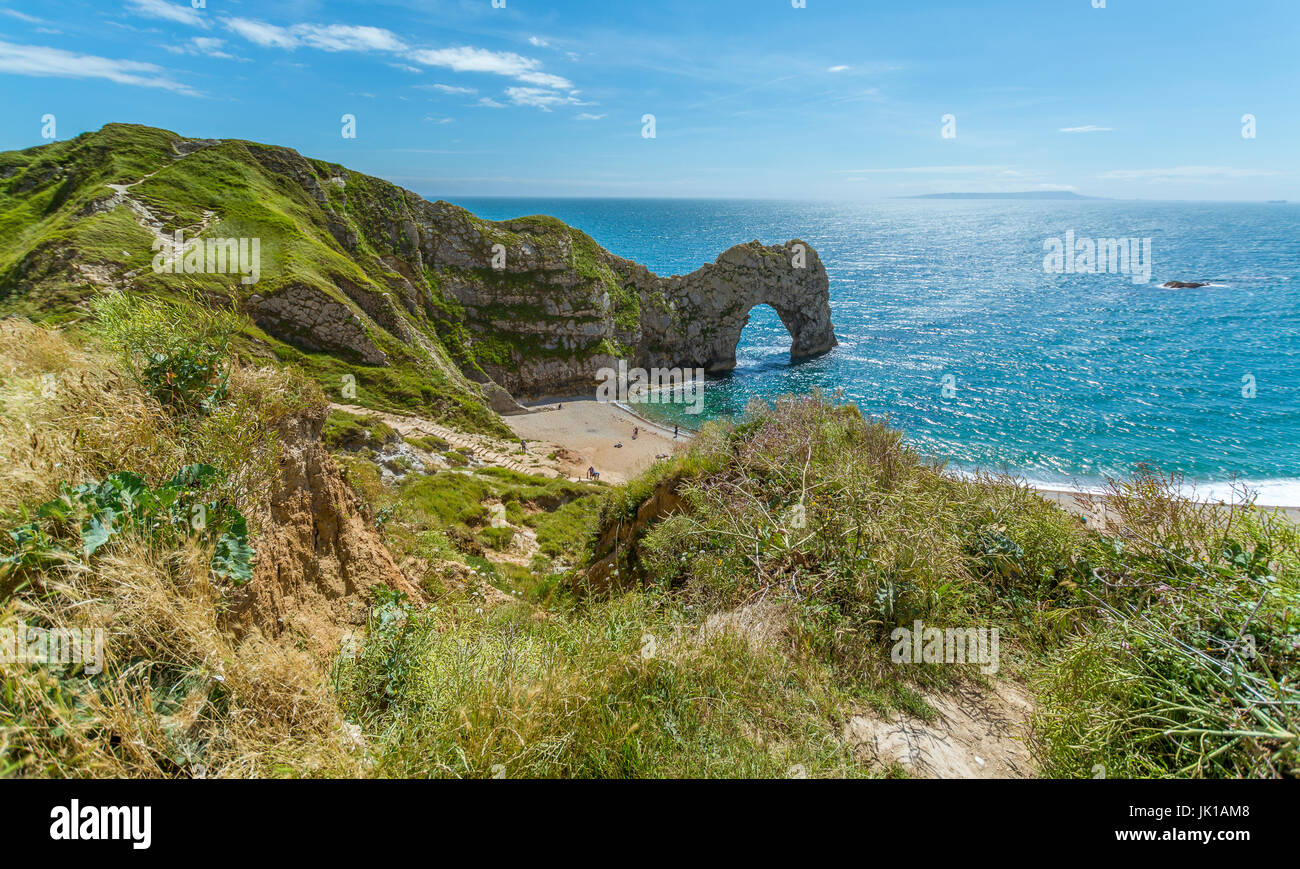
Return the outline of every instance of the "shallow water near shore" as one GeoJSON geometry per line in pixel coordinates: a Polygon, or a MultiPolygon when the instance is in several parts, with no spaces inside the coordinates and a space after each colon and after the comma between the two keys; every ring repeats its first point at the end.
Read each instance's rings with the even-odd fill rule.
{"type": "Polygon", "coordinates": [[[856,203],[685,200],[459,199],[453,201],[490,220],[549,213],[583,230],[611,251],[668,275],[693,271],[735,243],[801,238],[817,248],[830,275],[832,316],[841,346],[826,357],[790,364],[790,338],[772,309],[759,306],[742,336],[735,373],[710,380],[701,417],[667,405],[645,404],[636,409],[648,417],[695,427],[701,420],[740,413],[749,399],[822,388],[901,428],[918,451],[962,469],[1009,472],[1048,488],[1094,487],[1107,477],[1126,476],[1141,464],[1184,476],[1205,498],[1230,498],[1234,482],[1258,491],[1260,503],[1300,505],[1300,206],[1275,204],[981,201],[887,201],[856,203]],[[1123,274],[1046,273],[1044,242],[1071,232],[1077,237],[1150,239],[1154,266],[1149,281],[1123,274]],[[1201,289],[1168,290],[1159,286],[1169,280],[1210,282],[1201,289]]]}

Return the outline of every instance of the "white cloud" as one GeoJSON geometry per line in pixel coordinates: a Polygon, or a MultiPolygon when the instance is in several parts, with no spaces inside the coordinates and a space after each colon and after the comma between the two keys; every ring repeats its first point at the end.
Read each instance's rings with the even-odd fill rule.
{"type": "Polygon", "coordinates": [[[1058,132],[1065,133],[1080,133],[1103,132],[1113,131],[1113,128],[1093,125],[1086,125],[1084,126],[1061,128],[1058,132]]]}
{"type": "Polygon", "coordinates": [[[310,25],[304,24],[291,27],[291,33],[307,46],[330,52],[345,51],[373,51],[398,52],[406,50],[407,46],[394,34],[386,29],[368,26],[332,25],[310,25]]]}
{"type": "Polygon", "coordinates": [[[222,20],[227,29],[258,46],[291,49],[297,48],[298,42],[289,29],[249,19],[235,18],[222,20]]]}
{"type": "Polygon", "coordinates": [[[42,19],[14,10],[8,8],[0,10],[0,13],[24,22],[31,24],[42,24],[46,23],[42,19]]]}
{"type": "MultiPolygon", "coordinates": [[[[459,73],[481,73],[510,77],[528,87],[514,88],[517,94],[508,94],[516,104],[544,107],[561,104],[578,104],[573,84],[569,79],[543,70],[541,61],[512,52],[500,52],[469,46],[411,49],[392,32],[382,28],[366,26],[301,24],[284,27],[246,18],[226,18],[221,22],[228,30],[261,47],[294,50],[303,46],[331,52],[351,51],[397,53],[405,60],[423,67],[439,67],[459,73]],[[545,94],[539,91],[569,91],[568,97],[557,93],[545,94]]],[[[445,86],[440,89],[447,93],[475,94],[476,89],[445,86]]],[[[400,68],[416,72],[416,67],[401,63],[400,68]]],[[[545,45],[546,41],[533,36],[533,44],[545,45]]],[[[132,0],[136,2],[159,3],[163,0],[132,0]]]]}
{"type": "Polygon", "coordinates": [[[179,5],[170,3],[165,0],[129,0],[135,13],[143,16],[180,23],[205,29],[209,27],[208,21],[196,10],[189,5],[179,5]]]}
{"type": "Polygon", "coordinates": [[[848,71],[852,68],[847,65],[837,65],[828,68],[828,72],[836,73],[841,72],[848,71]]]}
{"type": "Polygon", "coordinates": [[[572,85],[566,78],[541,72],[541,61],[511,52],[498,52],[467,46],[442,49],[424,49],[411,52],[408,56],[411,60],[424,65],[448,68],[456,72],[487,73],[513,77],[528,84],[559,89],[571,89],[572,85]]]}
{"type": "Polygon", "coordinates": [[[436,90],[443,93],[455,95],[474,95],[478,93],[477,88],[454,86],[438,83],[437,84],[416,86],[422,89],[436,90]]]}
{"type": "Polygon", "coordinates": [[[579,105],[583,104],[573,94],[567,95],[543,88],[531,87],[511,87],[506,89],[505,93],[515,105],[535,107],[548,112],[553,106],[562,105],[579,105]]]}
{"type": "Polygon", "coordinates": [[[0,72],[39,77],[100,78],[122,84],[163,89],[190,96],[197,96],[198,92],[189,86],[166,78],[162,68],[150,63],[112,59],[90,55],[78,54],[60,49],[0,42],[0,72]]]}
{"type": "Polygon", "coordinates": [[[222,59],[237,59],[232,55],[224,50],[224,41],[218,38],[206,37],[194,37],[188,42],[177,46],[169,45],[164,45],[165,50],[177,54],[183,54],[202,55],[222,59]]]}
{"type": "Polygon", "coordinates": [[[429,122],[440,124],[448,124],[453,123],[455,119],[450,117],[446,117],[440,118],[432,116],[426,116],[425,120],[429,122]]]}
{"type": "Polygon", "coordinates": [[[549,42],[536,36],[531,36],[528,41],[532,45],[535,47],[549,47],[549,42]]]}
{"type": "Polygon", "coordinates": [[[223,40],[212,37],[194,37],[191,41],[194,46],[201,51],[208,52],[212,52],[220,50],[223,44],[223,40]]]}
{"type": "Polygon", "coordinates": [[[252,19],[232,18],[222,20],[227,29],[262,47],[293,49],[304,46],[328,52],[359,51],[401,52],[408,48],[400,38],[386,29],[369,26],[300,24],[285,28],[252,19]]]}
{"type": "Polygon", "coordinates": [[[599,114],[599,115],[588,113],[581,113],[577,116],[577,120],[586,121],[597,121],[603,119],[608,116],[605,114],[599,114]]]}
{"type": "Polygon", "coordinates": [[[520,82],[555,89],[563,89],[572,90],[573,86],[570,81],[560,76],[546,73],[537,72],[535,73],[526,73],[517,77],[520,82]]]}
{"type": "Polygon", "coordinates": [[[478,102],[479,106],[491,108],[506,108],[507,106],[489,97],[483,97],[478,102]]]}

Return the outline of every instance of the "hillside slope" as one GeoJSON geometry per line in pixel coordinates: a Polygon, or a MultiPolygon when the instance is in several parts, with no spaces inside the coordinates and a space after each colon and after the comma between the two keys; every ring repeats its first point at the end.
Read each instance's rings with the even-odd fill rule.
{"type": "Polygon", "coordinates": [[[283,148],[235,140],[186,139],[172,132],[133,125],[113,124],[70,140],[0,156],[0,310],[59,321],[76,316],[85,297],[101,287],[170,294],[190,286],[212,299],[231,298],[253,319],[248,351],[300,364],[333,396],[355,377],[357,402],[378,409],[419,411],[473,430],[502,432],[495,414],[518,409],[508,392],[524,397],[589,390],[599,369],[625,358],[631,365],[728,369],[749,310],[759,303],[774,306],[792,334],[792,356],[812,356],[833,348],[826,273],[814,251],[800,241],[769,247],[755,242],[735,247],[690,276],[662,278],[599,247],[590,237],[549,216],[493,223],[445,202],[433,203],[384,181],[283,148]],[[213,248],[224,240],[256,241],[261,260],[256,275],[229,266],[214,275],[213,248]],[[184,247],[196,236],[207,249],[184,247]]]}

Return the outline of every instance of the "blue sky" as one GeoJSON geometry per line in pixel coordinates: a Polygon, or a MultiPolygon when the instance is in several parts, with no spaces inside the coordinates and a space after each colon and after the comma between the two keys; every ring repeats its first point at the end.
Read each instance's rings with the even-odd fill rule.
{"type": "Polygon", "coordinates": [[[1171,0],[1083,0],[808,0],[804,9],[786,0],[504,0],[396,0],[344,3],[315,0],[122,0],[118,2],[0,0],[0,83],[6,108],[0,135],[3,150],[41,144],[42,116],[54,114],[60,139],[116,121],[145,123],[196,137],[240,138],[279,144],[394,181],[425,195],[760,197],[865,199],[948,191],[1075,190],[1086,195],[1155,199],[1300,199],[1300,2],[1293,0],[1171,0]],[[342,115],[356,116],[356,139],[342,137],[342,115]],[[1256,138],[1242,137],[1245,114],[1255,116],[1256,138]],[[645,114],[655,115],[655,139],[642,136],[645,114]],[[955,136],[944,138],[943,116],[955,116],[955,136]]]}

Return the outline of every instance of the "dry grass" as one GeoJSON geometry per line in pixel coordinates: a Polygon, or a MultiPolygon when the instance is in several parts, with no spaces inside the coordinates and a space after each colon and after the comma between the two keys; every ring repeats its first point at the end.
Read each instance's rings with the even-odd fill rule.
{"type": "Polygon", "coordinates": [[[50,668],[4,665],[5,700],[0,701],[0,723],[7,759],[24,775],[71,777],[263,776],[292,771],[294,775],[358,773],[360,760],[347,749],[342,718],[317,663],[307,653],[257,641],[236,646],[218,624],[220,592],[211,585],[205,554],[195,550],[159,551],[138,538],[118,546],[91,568],[76,564],[43,576],[44,595],[16,595],[0,622],[1,629],[19,620],[28,624],[105,630],[104,671],[99,675],[73,674],[50,668]]]}
{"type": "MultiPolygon", "coordinates": [[[[362,767],[320,664],[306,652],[256,640],[237,644],[222,627],[223,589],[213,585],[208,554],[194,544],[178,549],[127,534],[89,563],[70,557],[58,565],[0,579],[0,632],[17,626],[103,629],[104,670],[95,675],[76,665],[63,668],[0,662],[0,774],[29,776],[118,777],[358,774],[362,767]]],[[[231,400],[223,410],[201,420],[179,423],[110,368],[107,356],[60,333],[20,320],[0,320],[0,524],[14,526],[27,509],[56,495],[60,482],[81,483],[126,468],[158,481],[186,462],[212,457],[228,471],[233,496],[247,507],[265,489],[279,454],[273,422],[320,400],[310,387],[282,372],[237,370],[232,377],[231,400]]]]}
{"type": "Polygon", "coordinates": [[[149,401],[112,370],[107,356],[77,344],[64,335],[21,319],[0,319],[0,517],[13,514],[22,504],[38,503],[56,496],[59,482],[98,479],[123,467],[158,477],[179,465],[184,457],[174,423],[155,402],[149,401]]]}

